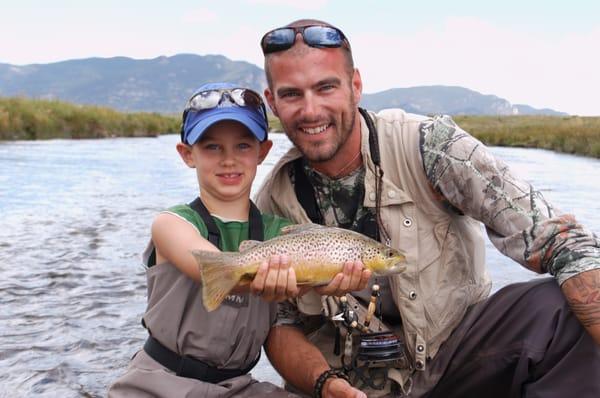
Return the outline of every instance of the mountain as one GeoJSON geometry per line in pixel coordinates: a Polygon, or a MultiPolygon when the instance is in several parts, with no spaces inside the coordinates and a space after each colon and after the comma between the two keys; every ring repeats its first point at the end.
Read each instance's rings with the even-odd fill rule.
{"type": "Polygon", "coordinates": [[[541,109],[537,109],[527,105],[521,104],[516,104],[512,106],[518,110],[518,114],[529,115],[551,115],[568,116],[568,114],[563,112],[558,112],[551,109],[545,108],[541,109]]]}
{"type": "Polygon", "coordinates": [[[0,64],[0,96],[21,96],[45,99],[57,99],[82,104],[90,104],[106,106],[125,111],[153,111],[165,113],[180,112],[194,89],[207,82],[222,81],[234,81],[261,92],[266,83],[262,69],[250,63],[230,60],[222,55],[201,56],[189,54],[182,54],[170,57],[161,56],[153,59],[139,60],[123,57],[70,60],[56,63],[19,66],[0,64]]]}
{"type": "Polygon", "coordinates": [[[530,115],[535,114],[558,115],[567,115],[550,109],[541,110],[525,105],[513,105],[508,101],[493,95],[485,95],[469,89],[461,87],[436,85],[434,86],[423,86],[407,88],[396,88],[372,94],[362,94],[361,105],[368,109],[376,111],[387,108],[401,108],[408,112],[422,114],[478,115],[530,115]]]}
{"type": "MultiPolygon", "coordinates": [[[[140,60],[124,57],[78,59],[46,64],[36,64],[21,66],[0,63],[0,96],[20,96],[44,99],[58,99],[74,103],[107,106],[123,111],[143,111],[167,113],[179,113],[193,90],[205,82],[232,81],[254,89],[261,93],[266,86],[264,70],[247,62],[231,60],[221,55],[208,55],[180,54],[174,56],[140,60]]],[[[408,88],[396,88],[372,94],[363,94],[361,104],[368,109],[377,110],[399,106],[409,112],[424,114],[456,114],[491,115],[538,114],[565,115],[550,109],[536,109],[526,105],[512,105],[506,100],[493,95],[486,95],[461,87],[437,86],[423,86],[408,88]]]]}

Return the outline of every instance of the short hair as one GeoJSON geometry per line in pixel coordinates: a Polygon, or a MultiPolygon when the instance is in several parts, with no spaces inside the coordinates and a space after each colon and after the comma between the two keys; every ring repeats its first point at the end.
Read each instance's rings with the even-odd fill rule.
{"type": "MultiPolygon", "coordinates": [[[[324,21],[313,19],[302,19],[291,22],[283,27],[300,27],[312,25],[318,25],[332,27],[338,29],[336,26],[324,21]]],[[[347,73],[352,78],[354,71],[354,63],[350,46],[345,46],[339,50],[344,52],[345,65],[347,73]]],[[[272,79],[269,68],[269,58],[276,53],[272,53],[270,54],[266,54],[264,60],[264,68],[269,88],[272,88],[272,79]]],[[[295,42],[292,47],[283,51],[292,51],[295,55],[299,55],[308,50],[297,47],[295,42]]]]}

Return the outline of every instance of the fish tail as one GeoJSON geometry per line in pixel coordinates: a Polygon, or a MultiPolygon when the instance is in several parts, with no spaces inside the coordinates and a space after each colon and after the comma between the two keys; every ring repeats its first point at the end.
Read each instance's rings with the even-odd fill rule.
{"type": "Polygon", "coordinates": [[[238,283],[242,275],[242,269],[237,260],[240,254],[231,252],[213,252],[209,251],[193,250],[192,252],[198,264],[201,273],[203,305],[208,312],[215,310],[238,283]]]}

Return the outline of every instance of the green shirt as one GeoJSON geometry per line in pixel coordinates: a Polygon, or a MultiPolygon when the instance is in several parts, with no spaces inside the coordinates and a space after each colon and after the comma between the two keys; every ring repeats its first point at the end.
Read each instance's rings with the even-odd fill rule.
{"type": "MultiPolygon", "coordinates": [[[[221,234],[221,251],[237,251],[241,242],[249,239],[249,223],[246,221],[224,221],[217,217],[212,216],[221,234]]],[[[199,214],[193,209],[188,204],[171,207],[168,211],[180,216],[195,226],[199,231],[202,237],[207,238],[208,234],[207,228],[199,214]]],[[[262,214],[264,238],[266,240],[270,239],[279,235],[281,228],[291,224],[291,222],[281,217],[268,214],[262,214]]]]}

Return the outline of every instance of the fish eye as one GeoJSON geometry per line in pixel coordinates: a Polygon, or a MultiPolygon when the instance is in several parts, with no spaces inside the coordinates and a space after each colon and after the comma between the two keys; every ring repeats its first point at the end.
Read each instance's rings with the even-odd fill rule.
{"type": "Polygon", "coordinates": [[[384,255],[385,257],[390,258],[395,256],[395,250],[391,248],[387,248],[386,250],[385,248],[384,255]]]}

